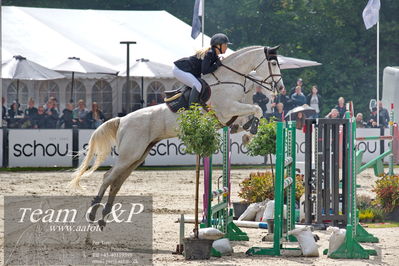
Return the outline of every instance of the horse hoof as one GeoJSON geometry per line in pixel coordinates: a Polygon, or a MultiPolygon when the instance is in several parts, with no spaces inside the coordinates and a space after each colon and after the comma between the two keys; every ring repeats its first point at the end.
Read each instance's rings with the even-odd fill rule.
{"type": "Polygon", "coordinates": [[[106,222],[103,220],[99,220],[98,223],[99,227],[100,225],[100,230],[103,231],[105,226],[106,226],[106,222]]]}
{"type": "Polygon", "coordinates": [[[251,137],[247,134],[244,134],[242,137],[242,141],[244,145],[247,145],[250,141],[251,137]]]}
{"type": "Polygon", "coordinates": [[[257,133],[259,124],[259,119],[255,117],[252,122],[251,126],[250,133],[254,135],[257,133]]]}
{"type": "Polygon", "coordinates": [[[242,126],[244,130],[248,130],[251,126],[255,117],[253,117],[242,126]]]}

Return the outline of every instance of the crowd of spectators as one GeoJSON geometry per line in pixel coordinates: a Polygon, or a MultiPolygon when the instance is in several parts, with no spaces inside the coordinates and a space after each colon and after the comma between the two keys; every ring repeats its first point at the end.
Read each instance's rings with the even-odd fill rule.
{"type": "Polygon", "coordinates": [[[65,108],[61,113],[55,97],[50,97],[44,105],[35,106],[35,101],[31,98],[29,99],[28,104],[25,110],[20,110],[20,105],[17,100],[11,104],[9,109],[4,105],[5,101],[3,97],[2,102],[2,119],[6,123],[8,128],[24,128],[47,129],[52,129],[61,128],[70,129],[75,126],[84,129],[94,129],[100,126],[105,120],[105,118],[97,103],[93,101],[91,110],[87,110],[84,100],[79,100],[76,107],[71,103],[67,103],[65,108]]]}
{"type": "MultiPolygon", "coordinates": [[[[80,99],[75,107],[72,103],[67,103],[64,110],[60,112],[56,97],[50,97],[44,105],[40,105],[36,107],[33,98],[29,99],[27,108],[24,110],[20,110],[20,105],[17,100],[13,102],[8,109],[5,105],[5,101],[2,97],[2,104],[3,126],[6,122],[8,128],[32,128],[47,129],[64,128],[69,129],[75,126],[84,129],[94,129],[100,126],[106,120],[96,101],[92,103],[92,107],[90,111],[86,108],[85,102],[80,99]]],[[[312,86],[309,93],[305,97],[304,90],[303,80],[299,78],[288,94],[285,87],[281,87],[277,95],[274,95],[270,98],[263,94],[261,86],[256,88],[256,92],[253,96],[253,102],[259,105],[263,112],[263,116],[269,120],[272,116],[275,121],[281,121],[289,119],[296,119],[298,129],[303,128],[304,122],[306,118],[322,118],[323,103],[323,99],[316,84],[312,86]],[[300,106],[307,107],[311,107],[316,111],[308,117],[304,113],[300,112],[296,112],[294,116],[287,116],[291,110],[300,106]],[[267,110],[267,105],[270,101],[271,110],[267,110]]],[[[356,125],[360,128],[377,128],[377,108],[373,106],[367,120],[362,113],[356,114],[356,125]]],[[[345,99],[339,96],[337,104],[324,118],[344,118],[346,111],[345,99]]],[[[387,127],[390,119],[388,111],[383,106],[379,100],[379,119],[380,127],[387,127]]]]}
{"type": "MultiPolygon", "coordinates": [[[[337,103],[330,111],[327,115],[323,116],[322,113],[324,102],[317,85],[311,86],[309,94],[305,95],[304,90],[305,92],[303,81],[300,77],[292,88],[288,94],[285,87],[280,88],[280,90],[277,95],[272,95],[270,99],[262,93],[262,89],[260,87],[256,88],[256,92],[253,97],[253,101],[261,107],[265,118],[269,119],[272,118],[276,121],[280,121],[292,119],[296,120],[298,129],[303,128],[304,122],[306,118],[344,118],[347,110],[345,100],[343,97],[339,97],[337,103]],[[287,116],[291,110],[302,105],[305,110],[308,106],[312,108],[316,111],[308,117],[302,112],[296,112],[292,117],[291,115],[287,116]],[[271,110],[267,111],[267,105],[270,101],[271,110]]],[[[366,128],[377,128],[377,108],[373,107],[367,119],[365,121],[362,113],[358,113],[356,116],[356,121],[357,127],[366,128]]],[[[388,111],[383,107],[382,102],[379,101],[379,127],[388,127],[389,119],[390,119],[388,111]]]]}

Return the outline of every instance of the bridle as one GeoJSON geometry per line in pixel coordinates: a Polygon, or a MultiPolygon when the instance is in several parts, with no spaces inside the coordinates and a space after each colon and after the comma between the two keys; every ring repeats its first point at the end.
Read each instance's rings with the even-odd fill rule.
{"type": "Polygon", "coordinates": [[[242,86],[245,94],[249,92],[245,87],[247,80],[249,80],[262,87],[272,92],[275,92],[276,83],[277,85],[282,79],[282,74],[276,74],[272,73],[272,61],[276,61],[280,70],[280,66],[277,58],[277,54],[273,53],[270,53],[270,47],[264,47],[265,58],[254,68],[255,72],[265,61],[268,63],[269,75],[265,79],[261,80],[254,77],[248,74],[244,74],[239,72],[232,68],[223,64],[221,66],[245,78],[243,84],[236,82],[220,81],[218,77],[213,73],[212,74],[217,81],[216,83],[208,85],[211,87],[222,84],[232,84],[242,86]],[[277,81],[274,80],[275,77],[277,77],[277,81]],[[271,81],[267,81],[267,80],[271,78],[271,81]]]}

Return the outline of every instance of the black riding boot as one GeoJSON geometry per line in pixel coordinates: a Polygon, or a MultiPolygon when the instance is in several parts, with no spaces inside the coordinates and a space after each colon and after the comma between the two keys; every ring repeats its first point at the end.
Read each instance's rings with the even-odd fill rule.
{"type": "Polygon", "coordinates": [[[199,97],[200,93],[198,91],[194,86],[191,90],[189,98],[189,106],[190,106],[194,103],[198,103],[199,101],[199,97]]]}

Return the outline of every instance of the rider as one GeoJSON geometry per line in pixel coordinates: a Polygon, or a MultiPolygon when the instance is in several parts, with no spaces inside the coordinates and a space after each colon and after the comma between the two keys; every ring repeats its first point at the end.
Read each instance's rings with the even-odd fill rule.
{"type": "Polygon", "coordinates": [[[189,106],[193,103],[198,102],[202,87],[201,82],[197,79],[203,75],[214,72],[222,64],[218,56],[225,53],[229,44],[231,44],[227,36],[221,33],[216,33],[211,39],[210,43],[210,47],[197,51],[195,55],[188,57],[182,58],[174,62],[173,75],[174,73],[175,78],[192,89],[190,93],[189,102],[189,106]]]}

